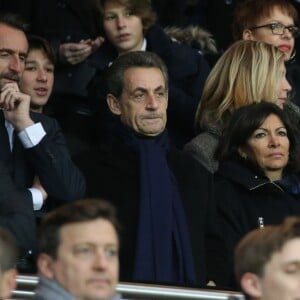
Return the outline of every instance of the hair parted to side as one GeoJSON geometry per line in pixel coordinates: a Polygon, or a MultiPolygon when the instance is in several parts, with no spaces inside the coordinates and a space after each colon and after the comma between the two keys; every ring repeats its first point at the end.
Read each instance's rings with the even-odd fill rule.
{"type": "Polygon", "coordinates": [[[4,24],[8,26],[22,31],[25,33],[29,30],[29,24],[26,23],[20,15],[11,13],[0,13],[0,24],[4,24]]]}
{"type": "Polygon", "coordinates": [[[50,43],[44,38],[40,36],[34,35],[29,35],[28,38],[28,42],[29,48],[28,52],[32,51],[33,50],[39,50],[43,52],[50,62],[54,65],[55,65],[56,61],[55,54],[53,49],[50,43]]]}
{"type": "Polygon", "coordinates": [[[45,218],[41,222],[38,235],[39,245],[39,251],[47,254],[56,259],[57,252],[60,242],[60,231],[63,226],[73,223],[76,223],[92,221],[100,218],[109,221],[115,229],[117,234],[119,233],[120,226],[117,219],[115,209],[113,205],[106,201],[101,199],[84,199],[66,204],[58,208],[47,214],[45,218]]]}
{"type": "Polygon", "coordinates": [[[142,22],[144,35],[146,33],[149,28],[155,24],[156,20],[156,15],[149,0],[99,0],[100,4],[99,6],[100,10],[102,33],[104,33],[103,25],[104,19],[104,7],[106,2],[112,2],[117,3],[121,5],[124,5],[131,15],[134,15],[140,18],[142,22]]]}
{"type": "Polygon", "coordinates": [[[168,73],[167,68],[165,64],[158,55],[152,52],[142,51],[134,51],[123,54],[116,59],[108,69],[106,75],[107,89],[107,93],[114,95],[118,100],[121,95],[123,90],[124,82],[124,74],[128,69],[137,67],[144,68],[155,68],[159,69],[162,73],[163,77],[165,81],[165,88],[168,89],[168,73]]]}
{"type": "Polygon", "coordinates": [[[232,26],[233,36],[235,40],[239,40],[243,38],[243,32],[245,29],[249,29],[258,25],[260,20],[261,19],[270,17],[275,7],[278,7],[283,13],[292,18],[295,23],[299,22],[298,21],[298,15],[297,11],[293,5],[289,0],[246,0],[237,4],[234,11],[234,16],[232,26]]]}
{"type": "Polygon", "coordinates": [[[18,260],[18,248],[15,240],[11,233],[6,229],[1,227],[0,228],[0,272],[4,272],[10,269],[16,268],[17,258],[18,260]]]}
{"type": "Polygon", "coordinates": [[[284,66],[284,53],[275,47],[260,41],[242,40],[234,43],[227,49],[217,62],[211,71],[206,81],[200,101],[196,112],[195,123],[198,132],[202,128],[208,126],[214,126],[219,123],[223,128],[233,111],[239,107],[264,100],[272,102],[277,101],[277,89],[279,81],[282,79],[284,66]]]}
{"type": "Polygon", "coordinates": [[[235,250],[234,259],[236,281],[240,283],[243,274],[248,272],[253,273],[259,276],[263,276],[265,267],[275,253],[281,251],[285,244],[291,240],[296,238],[300,238],[300,217],[288,217],[281,225],[266,226],[262,229],[257,229],[250,232],[240,241],[235,250]]]}
{"type": "MultiPolygon", "coordinates": [[[[240,157],[237,150],[246,146],[248,140],[256,129],[258,129],[268,116],[275,115],[280,119],[287,131],[287,136],[289,140],[289,161],[286,168],[292,171],[298,171],[300,168],[300,161],[299,143],[296,141],[299,134],[291,124],[287,115],[280,107],[273,103],[263,101],[259,103],[255,103],[239,108],[233,113],[229,122],[224,131],[217,149],[216,152],[216,159],[221,160],[236,159],[240,157]]],[[[254,168],[259,168],[255,163],[247,160],[247,164],[251,164],[254,168]]]]}

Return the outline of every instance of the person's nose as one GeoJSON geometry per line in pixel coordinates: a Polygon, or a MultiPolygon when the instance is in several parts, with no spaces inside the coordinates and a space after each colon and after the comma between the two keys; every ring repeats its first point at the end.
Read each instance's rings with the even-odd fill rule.
{"type": "Polygon", "coordinates": [[[278,136],[274,134],[271,134],[270,136],[269,143],[269,147],[274,148],[278,147],[279,145],[280,147],[280,140],[278,136]]]}
{"type": "Polygon", "coordinates": [[[147,98],[146,108],[149,110],[156,110],[158,107],[158,101],[155,96],[154,94],[149,94],[147,98]]]}
{"type": "Polygon", "coordinates": [[[108,259],[105,253],[106,252],[99,250],[101,251],[98,251],[94,258],[94,262],[93,265],[95,269],[99,269],[103,270],[107,268],[108,263],[108,259]]]}
{"type": "Polygon", "coordinates": [[[291,92],[292,88],[286,77],[286,75],[283,80],[282,86],[283,90],[285,90],[287,92],[291,92]]]}
{"type": "Polygon", "coordinates": [[[37,80],[43,82],[47,82],[47,75],[45,70],[41,69],[42,70],[38,70],[38,75],[37,73],[38,77],[37,75],[37,80]]]}
{"type": "Polygon", "coordinates": [[[10,61],[9,64],[9,68],[12,72],[13,71],[18,74],[22,72],[23,67],[24,63],[20,60],[19,56],[12,56],[10,61]]]}
{"type": "Polygon", "coordinates": [[[118,16],[117,21],[117,27],[118,29],[122,29],[122,28],[126,27],[126,21],[124,17],[122,16],[118,16]]]}
{"type": "Polygon", "coordinates": [[[293,35],[288,28],[284,28],[284,30],[282,36],[283,38],[292,39],[293,37],[293,35]]]}

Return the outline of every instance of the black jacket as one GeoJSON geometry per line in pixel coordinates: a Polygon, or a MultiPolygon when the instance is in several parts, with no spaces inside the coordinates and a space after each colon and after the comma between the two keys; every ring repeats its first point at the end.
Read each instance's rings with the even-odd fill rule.
{"type": "MultiPolygon", "coordinates": [[[[218,216],[221,224],[222,233],[226,238],[226,244],[228,248],[229,257],[228,260],[232,262],[234,248],[241,238],[250,231],[259,227],[259,217],[265,225],[279,224],[288,216],[300,216],[300,194],[293,195],[289,193],[281,186],[258,173],[243,164],[238,162],[231,161],[221,163],[218,171],[215,175],[215,181],[214,185],[218,216]]],[[[300,177],[299,180],[296,184],[300,184],[300,177]]]]}
{"type": "MultiPolygon", "coordinates": [[[[132,281],[132,276],[139,211],[139,160],[138,156],[117,138],[105,142],[99,147],[81,155],[76,161],[85,176],[87,184],[87,196],[92,197],[100,197],[108,200],[116,206],[118,213],[118,217],[122,226],[121,235],[120,270],[120,280],[125,281],[132,281]]],[[[172,147],[167,158],[171,169],[176,179],[183,204],[185,208],[190,234],[195,263],[195,267],[199,284],[204,285],[207,279],[212,279],[219,283],[222,281],[223,271],[210,269],[207,265],[206,255],[206,251],[212,254],[213,258],[218,261],[223,254],[222,241],[216,236],[215,221],[215,210],[212,199],[212,176],[199,164],[186,154],[172,147]],[[221,254],[217,254],[220,250],[221,254]]]]}
{"type": "Polygon", "coordinates": [[[10,173],[13,181],[18,190],[22,193],[24,198],[31,200],[31,194],[27,189],[32,187],[34,176],[38,176],[42,185],[46,191],[49,198],[46,202],[49,208],[55,206],[59,203],[75,200],[80,198],[84,195],[85,189],[85,182],[81,173],[71,160],[65,141],[58,124],[55,119],[51,118],[39,113],[31,113],[31,117],[35,123],[41,122],[46,134],[40,142],[35,146],[26,150],[17,136],[15,142],[12,153],[10,150],[8,135],[5,126],[5,119],[2,111],[0,111],[0,138],[1,144],[0,161],[3,161],[10,173]]]}
{"type": "MultiPolygon", "coordinates": [[[[96,0],[36,0],[35,2],[31,0],[34,3],[30,12],[31,33],[37,34],[42,36],[49,40],[57,55],[60,44],[65,43],[78,43],[82,40],[89,39],[95,39],[100,33],[99,13],[96,6],[96,0]]],[[[55,78],[53,90],[54,94],[58,94],[81,97],[85,99],[88,94],[87,88],[90,81],[96,72],[96,69],[92,62],[92,55],[83,62],[72,66],[58,62],[55,69],[55,78]]]]}
{"type": "Polygon", "coordinates": [[[0,174],[1,178],[0,183],[0,226],[6,228],[12,233],[15,238],[20,249],[21,255],[25,253],[29,250],[35,250],[36,246],[36,236],[35,217],[34,217],[32,201],[22,197],[22,195],[17,189],[13,182],[8,170],[5,166],[1,160],[0,163],[0,174]]]}

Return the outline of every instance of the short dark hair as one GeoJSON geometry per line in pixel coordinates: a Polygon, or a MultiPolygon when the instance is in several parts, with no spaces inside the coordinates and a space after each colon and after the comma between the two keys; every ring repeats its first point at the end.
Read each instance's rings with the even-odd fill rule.
{"type": "Polygon", "coordinates": [[[29,35],[28,38],[28,42],[29,48],[28,52],[30,52],[32,50],[41,50],[46,56],[53,65],[55,65],[56,61],[54,51],[51,45],[45,38],[35,35],[29,35]]]}
{"type": "Polygon", "coordinates": [[[0,228],[0,269],[3,273],[4,272],[10,269],[16,268],[17,258],[18,260],[18,248],[15,240],[11,233],[6,229],[1,227],[0,228]]]}
{"type": "Polygon", "coordinates": [[[48,214],[46,216],[41,222],[38,235],[39,245],[39,251],[47,254],[54,258],[57,258],[57,252],[60,242],[60,232],[62,227],[68,224],[73,223],[92,221],[100,218],[109,221],[113,226],[118,234],[120,228],[116,216],[116,211],[112,204],[102,199],[84,199],[66,204],[54,210],[48,214]]]}
{"type": "Polygon", "coordinates": [[[249,29],[258,25],[257,23],[261,17],[269,17],[273,9],[277,6],[284,12],[293,19],[294,23],[298,21],[298,15],[297,11],[291,2],[287,0],[246,0],[237,4],[234,11],[234,15],[233,22],[232,26],[233,36],[235,40],[243,39],[243,32],[245,29],[249,29]]]}
{"type": "Polygon", "coordinates": [[[288,168],[293,171],[298,171],[300,167],[299,158],[299,144],[297,141],[299,134],[291,124],[287,115],[280,107],[275,104],[270,102],[263,101],[245,106],[244,106],[234,111],[231,117],[228,125],[225,129],[216,152],[216,158],[219,160],[235,159],[239,158],[238,151],[239,148],[246,145],[247,141],[255,130],[260,127],[260,126],[269,115],[274,114],[282,121],[287,131],[287,135],[290,143],[288,168]]]}
{"type": "Polygon", "coordinates": [[[239,284],[244,273],[250,272],[263,277],[265,267],[275,253],[280,251],[288,241],[296,238],[300,238],[300,217],[288,217],[281,225],[266,226],[261,229],[257,229],[250,232],[239,242],[235,250],[235,273],[238,284],[239,284]]]}
{"type": "Polygon", "coordinates": [[[128,69],[136,67],[147,68],[157,68],[161,71],[165,81],[165,86],[168,90],[168,73],[167,68],[165,64],[158,55],[154,53],[145,51],[133,51],[122,55],[117,58],[108,69],[106,75],[107,89],[107,93],[114,95],[118,100],[121,95],[123,90],[124,84],[124,74],[128,69]]]}
{"type": "MultiPolygon", "coordinates": [[[[149,28],[155,24],[156,20],[156,15],[152,7],[151,2],[150,0],[117,0],[118,4],[125,5],[131,13],[132,14],[141,18],[144,34],[146,33],[149,28]]],[[[100,0],[99,3],[100,3],[99,8],[100,6],[100,15],[102,20],[101,24],[103,34],[104,32],[103,26],[104,12],[104,6],[106,2],[110,1],[112,0],[100,0]]]]}
{"type": "Polygon", "coordinates": [[[0,14],[0,24],[4,24],[8,26],[22,31],[25,33],[27,33],[29,29],[29,24],[25,22],[21,16],[17,14],[9,13],[4,13],[0,14]]]}

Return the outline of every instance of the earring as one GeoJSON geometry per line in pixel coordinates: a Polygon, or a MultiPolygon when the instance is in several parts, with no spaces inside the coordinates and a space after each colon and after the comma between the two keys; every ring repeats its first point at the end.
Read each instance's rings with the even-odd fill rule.
{"type": "Polygon", "coordinates": [[[247,159],[247,154],[244,152],[240,152],[240,156],[245,160],[247,159]]]}

